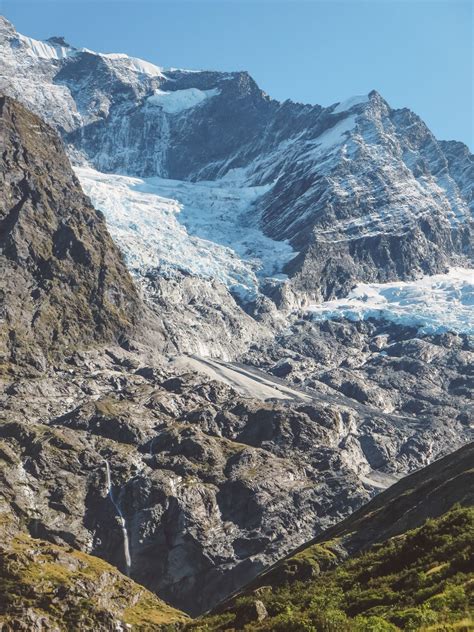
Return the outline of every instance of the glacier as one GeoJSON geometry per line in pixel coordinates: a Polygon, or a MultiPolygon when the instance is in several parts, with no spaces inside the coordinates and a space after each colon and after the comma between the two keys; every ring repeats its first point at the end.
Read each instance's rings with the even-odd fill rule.
{"type": "MultiPolygon", "coordinates": [[[[287,284],[290,292],[301,297],[296,304],[332,299],[313,310],[316,317],[330,313],[336,298],[347,294],[349,288],[397,278],[407,281],[423,273],[437,274],[452,265],[470,265],[473,200],[472,155],[461,144],[437,141],[420,118],[407,109],[395,110],[376,92],[351,97],[327,107],[276,101],[261,91],[246,72],[228,73],[166,69],[122,53],[100,53],[70,46],[60,37],[42,41],[20,35],[10,23],[0,17],[0,89],[27,105],[60,131],[84,188],[107,219],[111,233],[125,254],[130,270],[140,277],[153,270],[165,276],[181,272],[221,283],[237,297],[249,301],[259,293],[266,277],[287,284]]],[[[357,309],[366,318],[370,308],[391,318],[401,318],[399,305],[387,299],[385,290],[376,291],[377,304],[359,309],[352,292],[342,304],[354,319],[357,309]]]]}
{"type": "Polygon", "coordinates": [[[75,50],[68,46],[63,45],[46,41],[39,40],[21,35],[18,36],[18,45],[23,45],[28,55],[34,59],[57,60],[63,59],[75,54],[75,50]]]}
{"type": "Polygon", "coordinates": [[[313,320],[318,321],[345,318],[352,321],[366,320],[372,318],[417,328],[421,334],[439,334],[447,332],[474,334],[474,269],[453,267],[447,273],[423,277],[414,281],[381,283],[360,283],[349,293],[347,297],[309,306],[307,310],[313,320]]]}
{"type": "Polygon", "coordinates": [[[282,282],[286,277],[282,272],[284,265],[298,254],[287,242],[273,240],[263,234],[259,227],[259,218],[254,209],[254,202],[267,190],[268,186],[242,186],[239,171],[220,181],[200,181],[195,183],[154,177],[142,178],[102,173],[88,167],[76,167],[75,171],[83,188],[95,207],[104,213],[111,234],[123,252],[128,266],[135,275],[141,276],[158,269],[161,275],[170,276],[177,270],[196,276],[221,282],[242,301],[252,300],[257,296],[261,281],[267,277],[282,282]]]}

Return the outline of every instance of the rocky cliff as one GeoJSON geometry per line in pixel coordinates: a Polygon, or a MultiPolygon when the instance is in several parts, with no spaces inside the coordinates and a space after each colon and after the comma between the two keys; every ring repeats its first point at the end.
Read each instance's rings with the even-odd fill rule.
{"type": "Polygon", "coordinates": [[[92,207],[75,177],[57,134],[42,120],[8,97],[0,97],[0,131],[2,150],[0,169],[0,288],[2,316],[0,356],[5,367],[10,362],[35,364],[40,369],[48,358],[93,343],[118,340],[131,332],[137,318],[139,298],[120,254],[108,233],[103,216],[92,207]]]}
{"type": "Polygon", "coordinates": [[[3,630],[14,630],[24,632],[67,632],[74,630],[101,632],[113,632],[125,629],[138,631],[163,629],[164,626],[186,620],[186,615],[170,607],[148,591],[124,576],[115,568],[102,560],[75,550],[68,546],[58,546],[27,535],[15,533],[10,539],[4,539],[6,524],[2,523],[2,539],[0,543],[0,624],[3,630]]]}

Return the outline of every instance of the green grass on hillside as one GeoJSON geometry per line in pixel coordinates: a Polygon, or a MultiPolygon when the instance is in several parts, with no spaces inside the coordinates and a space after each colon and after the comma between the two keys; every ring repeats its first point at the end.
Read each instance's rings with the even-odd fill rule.
{"type": "Polygon", "coordinates": [[[27,622],[36,620],[43,621],[44,629],[52,629],[64,632],[79,631],[104,632],[117,629],[119,624],[131,631],[143,632],[161,630],[163,625],[185,620],[186,616],[162,601],[155,595],[123,575],[107,562],[65,546],[59,546],[40,540],[34,539],[25,534],[19,534],[6,543],[0,545],[0,630],[25,630],[27,622]]]}
{"type": "Polygon", "coordinates": [[[273,632],[395,632],[399,630],[434,632],[463,632],[474,631],[474,508],[454,508],[438,519],[428,521],[421,527],[373,547],[365,553],[347,560],[332,570],[320,572],[321,545],[298,554],[312,572],[312,578],[301,579],[300,568],[294,580],[289,574],[281,585],[261,587],[251,594],[238,598],[228,610],[221,614],[200,619],[186,625],[186,630],[207,631],[240,629],[273,632]],[[263,603],[268,614],[260,622],[255,614],[257,600],[263,603]],[[312,559],[311,549],[318,559],[312,559]]]}

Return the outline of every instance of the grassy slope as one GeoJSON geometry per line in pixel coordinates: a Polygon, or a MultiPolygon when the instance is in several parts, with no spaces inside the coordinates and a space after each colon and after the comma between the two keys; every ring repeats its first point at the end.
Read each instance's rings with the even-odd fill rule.
{"type": "Polygon", "coordinates": [[[169,606],[147,590],[123,575],[112,566],[100,559],[63,546],[58,546],[20,534],[0,546],[0,628],[11,629],[29,629],[18,625],[26,626],[31,621],[44,619],[50,627],[44,628],[65,631],[76,630],[100,632],[117,629],[117,623],[130,626],[126,629],[143,631],[160,629],[162,625],[185,620],[185,615],[169,606]]]}
{"type": "Polygon", "coordinates": [[[336,557],[337,541],[322,543],[297,554],[292,563],[286,562],[286,577],[282,577],[280,585],[262,586],[232,603],[227,611],[187,624],[186,630],[221,630],[242,629],[256,631],[289,632],[394,632],[398,630],[460,631],[474,630],[473,612],[474,606],[474,508],[455,507],[439,518],[427,521],[423,526],[374,546],[363,554],[348,559],[335,568],[320,572],[321,567],[330,566],[331,558],[336,557]],[[257,600],[264,604],[269,615],[259,621],[255,615],[255,604],[257,600]]]}
{"type": "Polygon", "coordinates": [[[79,630],[99,632],[116,629],[117,622],[134,630],[224,630],[239,629],[284,632],[392,632],[396,630],[425,630],[430,632],[474,630],[472,618],[474,581],[474,510],[472,506],[473,480],[471,445],[405,479],[379,496],[340,525],[326,532],[325,537],[299,550],[262,575],[239,597],[225,604],[217,614],[191,621],[102,560],[63,546],[58,546],[18,533],[19,526],[8,511],[0,515],[0,628],[26,630],[35,628],[29,622],[43,616],[52,630],[79,630]],[[418,527],[393,537],[389,535],[397,518],[418,527]],[[359,555],[351,554],[341,563],[341,559],[354,544],[372,546],[359,555]],[[420,526],[419,516],[430,510],[437,517],[420,526]],[[469,506],[445,510],[452,498],[469,506]],[[20,622],[23,627],[13,627],[20,622]]]}

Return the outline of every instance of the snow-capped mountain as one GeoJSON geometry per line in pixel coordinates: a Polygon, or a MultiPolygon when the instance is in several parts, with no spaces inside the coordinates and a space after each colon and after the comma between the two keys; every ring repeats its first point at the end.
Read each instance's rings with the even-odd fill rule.
{"type": "MultiPolygon", "coordinates": [[[[143,271],[173,269],[215,279],[246,301],[265,291],[278,303],[282,296],[299,305],[346,294],[356,282],[381,282],[412,279],[445,271],[452,264],[464,265],[472,255],[473,157],[462,143],[437,141],[421,119],[407,109],[393,110],[376,91],[327,107],[275,101],[263,92],[246,72],[229,73],[165,69],[125,55],[96,53],[70,46],[60,37],[40,42],[19,34],[7,20],[0,21],[1,89],[21,101],[59,129],[74,162],[90,169],[77,172],[84,186],[107,217],[113,233],[124,248],[131,266],[143,271]],[[146,207],[166,228],[158,240],[152,235],[146,207]],[[120,186],[107,198],[107,173],[121,175],[120,186]],[[166,236],[186,249],[186,256],[177,247],[171,255],[166,236]],[[122,177],[144,178],[140,184],[122,177]]],[[[119,181],[113,175],[109,188],[119,181]]]]}
{"type": "MultiPolygon", "coordinates": [[[[246,73],[195,72],[160,68],[138,59],[74,48],[59,37],[40,42],[17,33],[12,25],[0,18],[0,94],[0,115],[2,204],[0,211],[0,384],[0,417],[3,541],[19,531],[55,543],[99,556],[175,605],[193,614],[204,612],[395,480],[472,440],[472,267],[467,267],[472,246],[473,160],[465,145],[436,140],[420,119],[407,110],[392,110],[376,91],[326,108],[271,100],[246,73]],[[133,283],[109,231],[140,286],[133,283]],[[75,171],[56,132],[41,119],[51,123],[62,137],[75,171]]],[[[98,589],[65,558],[64,564],[78,579],[77,601],[98,589]]],[[[44,602],[33,620],[31,599],[24,599],[27,629],[44,626],[44,602]]],[[[63,582],[56,593],[45,583],[57,617],[63,582]]]]}

